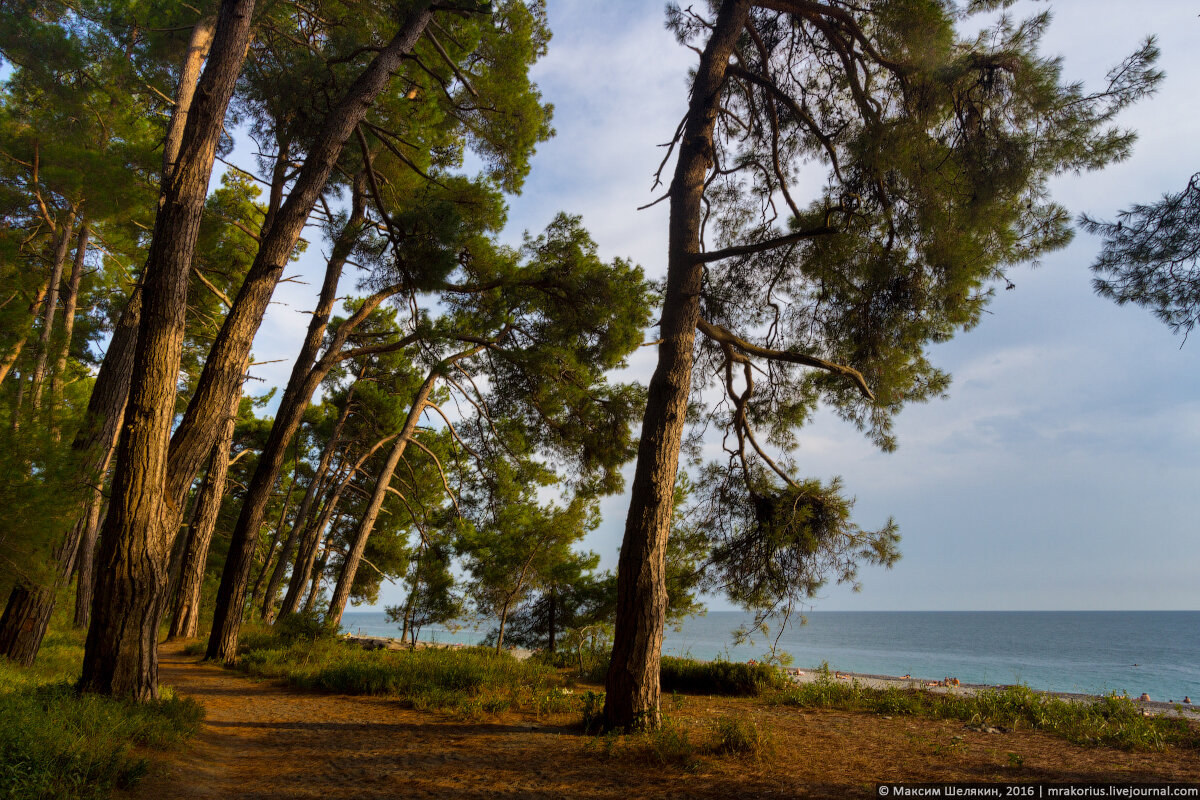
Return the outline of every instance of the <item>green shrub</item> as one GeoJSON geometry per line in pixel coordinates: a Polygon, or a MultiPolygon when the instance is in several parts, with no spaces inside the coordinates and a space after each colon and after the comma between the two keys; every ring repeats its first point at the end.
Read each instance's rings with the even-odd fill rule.
{"type": "Polygon", "coordinates": [[[714,753],[751,757],[757,761],[774,753],[774,740],[769,729],[760,726],[755,722],[733,717],[722,717],[716,721],[716,741],[714,747],[714,753]]]}
{"type": "Polygon", "coordinates": [[[704,662],[688,659],[665,657],[661,659],[660,678],[662,690],[707,694],[741,696],[757,696],[767,691],[784,689],[789,683],[784,673],[775,667],[763,664],[748,664],[725,661],[704,662]]]}

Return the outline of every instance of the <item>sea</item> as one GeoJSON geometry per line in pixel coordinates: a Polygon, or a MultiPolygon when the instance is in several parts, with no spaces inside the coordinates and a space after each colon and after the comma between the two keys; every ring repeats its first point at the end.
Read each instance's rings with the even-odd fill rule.
{"type": "MultiPolygon", "coordinates": [[[[1038,690],[1100,695],[1113,692],[1138,697],[1145,691],[1155,701],[1180,702],[1187,695],[1200,704],[1200,611],[1120,611],[850,612],[814,611],[805,615],[803,624],[793,623],[779,635],[776,650],[790,654],[794,667],[816,668],[826,663],[831,670],[932,680],[954,677],[965,683],[999,685],[1022,684],[1038,690]]],[[[719,611],[686,619],[679,629],[665,630],[663,654],[710,660],[746,661],[765,657],[777,633],[735,646],[733,632],[750,618],[741,612],[719,611]]],[[[343,631],[396,638],[400,631],[381,612],[349,611],[343,616],[343,631]]],[[[454,631],[439,627],[421,629],[422,640],[477,644],[490,629],[486,623],[477,629],[464,628],[454,631]]]]}

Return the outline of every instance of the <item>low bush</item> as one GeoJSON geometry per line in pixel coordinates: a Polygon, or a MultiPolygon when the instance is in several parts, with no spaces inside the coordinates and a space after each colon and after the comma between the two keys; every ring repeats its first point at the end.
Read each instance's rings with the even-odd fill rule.
{"type": "Polygon", "coordinates": [[[204,712],[196,702],[175,697],[164,688],[164,700],[140,704],[76,692],[74,686],[82,657],[82,633],[68,630],[64,620],[56,618],[33,667],[22,668],[0,660],[0,797],[27,800],[47,798],[106,798],[114,787],[128,787],[149,769],[146,756],[132,752],[135,746],[163,749],[178,746],[198,730],[204,712]]]}
{"type": "Polygon", "coordinates": [[[895,715],[917,715],[948,719],[1001,728],[1028,728],[1049,732],[1074,743],[1104,745],[1130,750],[1161,750],[1171,745],[1200,750],[1200,728],[1183,719],[1164,716],[1145,716],[1134,701],[1113,696],[1101,697],[1091,701],[1071,701],[1036,692],[1023,685],[983,691],[973,695],[942,694],[920,690],[873,689],[854,682],[848,684],[824,678],[780,692],[775,702],[807,708],[832,708],[895,715]]]}
{"type": "Polygon", "coordinates": [[[774,754],[774,740],[770,730],[753,721],[734,717],[722,717],[717,720],[716,724],[714,752],[718,754],[736,755],[760,760],[774,754]]]}
{"type": "Polygon", "coordinates": [[[704,662],[688,659],[665,657],[661,659],[660,682],[663,690],[703,694],[742,696],[757,696],[769,691],[781,690],[790,685],[784,673],[776,667],[763,664],[750,664],[725,661],[704,662]]]}

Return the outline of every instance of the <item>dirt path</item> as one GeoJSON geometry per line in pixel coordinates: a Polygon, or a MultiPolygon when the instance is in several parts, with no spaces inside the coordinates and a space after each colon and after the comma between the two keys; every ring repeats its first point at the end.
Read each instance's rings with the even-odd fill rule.
{"type": "Polygon", "coordinates": [[[1028,732],[998,736],[964,730],[960,722],[802,711],[716,698],[686,697],[672,713],[700,729],[715,716],[753,716],[773,733],[777,755],[758,763],[730,757],[704,759],[689,771],[675,764],[664,765],[647,755],[603,755],[603,741],[585,737],[565,724],[571,719],[541,720],[519,714],[482,722],[414,711],[388,699],[305,693],[250,679],[183,655],[177,646],[162,648],[161,682],[199,701],[208,710],[204,728],[187,751],[158,766],[127,798],[138,800],[178,798],[269,798],[520,797],[524,798],[737,797],[816,797],[873,796],[875,781],[1023,780],[1028,781],[1194,781],[1200,773],[1200,753],[1129,753],[1103,748],[1079,748],[1043,734],[1028,732]]]}

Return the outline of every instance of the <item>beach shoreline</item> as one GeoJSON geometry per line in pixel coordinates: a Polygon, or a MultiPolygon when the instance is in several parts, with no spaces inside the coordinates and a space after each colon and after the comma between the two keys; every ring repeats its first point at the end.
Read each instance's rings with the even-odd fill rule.
{"type": "MultiPolygon", "coordinates": [[[[954,678],[940,679],[857,673],[834,670],[826,672],[822,669],[787,668],[786,672],[794,683],[813,683],[826,676],[838,681],[858,684],[875,689],[908,689],[955,695],[971,696],[984,691],[1001,691],[1015,684],[988,684],[957,682],[954,678]]],[[[1190,719],[1200,719],[1200,706],[1169,701],[1143,700],[1134,698],[1133,702],[1145,713],[1157,715],[1177,716],[1190,719]]],[[[1028,687],[1037,694],[1074,702],[1089,702],[1101,699],[1101,695],[1043,690],[1028,687]]]]}
{"type": "MultiPolygon", "coordinates": [[[[1002,691],[1014,684],[992,684],[959,682],[954,678],[941,679],[848,672],[837,670],[825,671],[821,668],[801,668],[789,667],[784,670],[792,681],[799,684],[816,682],[826,675],[837,681],[859,684],[874,689],[918,690],[946,694],[970,696],[985,691],[1002,691]]],[[[1174,716],[1190,719],[1200,719],[1200,706],[1170,701],[1133,699],[1134,703],[1146,714],[1174,716]]],[[[360,634],[344,634],[341,638],[346,641],[370,649],[384,649],[398,651],[414,649],[412,644],[395,638],[360,634]]],[[[1028,687],[1037,694],[1075,702],[1089,702],[1100,699],[1102,695],[1044,690],[1028,687]]],[[[463,649],[471,646],[460,643],[417,641],[415,649],[463,649]]],[[[533,651],[520,648],[510,648],[505,650],[521,661],[530,657],[533,651]]]]}

